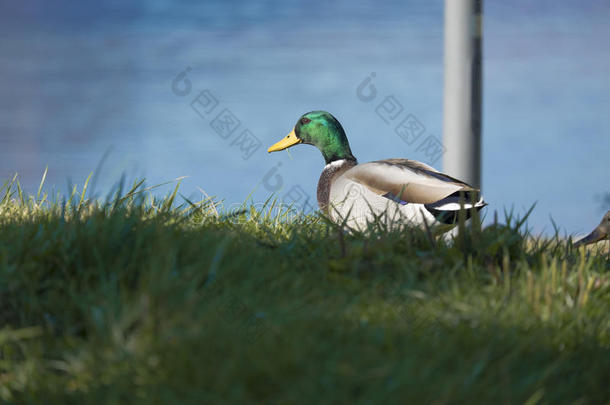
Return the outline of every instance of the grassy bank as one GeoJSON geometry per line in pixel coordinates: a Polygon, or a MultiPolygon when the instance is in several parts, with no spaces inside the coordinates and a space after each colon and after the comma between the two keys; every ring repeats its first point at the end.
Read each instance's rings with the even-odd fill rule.
{"type": "Polygon", "coordinates": [[[560,238],[544,240],[526,237],[524,223],[508,217],[509,225],[465,229],[453,243],[437,240],[421,229],[389,232],[374,230],[371,235],[347,234],[317,216],[287,215],[287,211],[249,210],[224,214],[211,201],[187,202],[176,191],[164,200],[148,200],[141,184],[118,192],[104,202],[91,202],[76,188],[70,200],[49,202],[47,195],[24,196],[15,183],[5,184],[0,194],[0,401],[16,403],[275,403],[280,404],[367,403],[458,403],[598,404],[610,401],[607,375],[610,368],[610,260],[599,248],[577,250],[560,238]]]}

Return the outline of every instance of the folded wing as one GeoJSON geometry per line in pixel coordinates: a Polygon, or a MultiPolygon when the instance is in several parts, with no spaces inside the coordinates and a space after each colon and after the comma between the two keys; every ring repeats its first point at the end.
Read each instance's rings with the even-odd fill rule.
{"type": "Polygon", "coordinates": [[[365,186],[375,193],[383,196],[389,193],[391,199],[401,201],[405,203],[433,204],[459,191],[478,192],[474,187],[437,171],[431,167],[419,162],[406,159],[388,159],[361,164],[356,166],[345,173],[346,177],[365,186]]]}

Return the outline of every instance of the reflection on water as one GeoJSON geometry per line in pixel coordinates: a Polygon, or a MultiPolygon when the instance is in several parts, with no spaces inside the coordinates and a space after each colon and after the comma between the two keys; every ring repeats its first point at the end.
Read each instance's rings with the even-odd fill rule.
{"type": "MultiPolygon", "coordinates": [[[[186,195],[197,194],[197,186],[230,202],[241,201],[252,192],[257,201],[271,194],[290,195],[298,188],[315,199],[315,185],[323,163],[318,151],[306,146],[293,148],[289,153],[267,155],[266,147],[287,133],[301,114],[312,109],[326,109],[341,119],[360,162],[388,157],[408,157],[426,161],[427,157],[412,131],[396,132],[396,125],[380,115],[379,105],[390,96],[403,108],[397,120],[416,119],[425,135],[440,140],[442,133],[442,2],[335,2],[198,2],[140,1],[127,5],[120,1],[48,2],[41,1],[0,5],[0,177],[4,180],[17,171],[26,189],[35,190],[45,167],[49,166],[48,182],[65,191],[67,182],[82,183],[107,151],[109,155],[99,174],[98,190],[103,193],[125,172],[130,177],[146,177],[150,185],[188,174],[182,189],[186,195]],[[369,76],[379,95],[369,102],[357,96],[357,87],[369,76]],[[172,83],[188,66],[189,93],[172,92],[172,83]],[[269,187],[262,179],[277,165],[274,181],[281,187],[269,187]]],[[[518,211],[538,200],[532,223],[538,231],[548,224],[548,214],[571,232],[584,231],[597,221],[601,210],[595,196],[608,191],[608,171],[610,92],[609,7],[599,2],[516,1],[509,6],[487,1],[484,54],[484,192],[492,207],[514,206],[518,211]]]]}

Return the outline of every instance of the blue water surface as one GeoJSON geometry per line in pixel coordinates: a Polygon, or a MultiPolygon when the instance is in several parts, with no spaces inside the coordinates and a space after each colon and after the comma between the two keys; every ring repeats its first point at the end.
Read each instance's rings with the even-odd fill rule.
{"type": "MultiPolygon", "coordinates": [[[[442,140],[443,50],[443,1],[261,1],[115,1],[37,1],[0,3],[0,178],[3,182],[17,172],[25,189],[35,192],[46,165],[49,169],[46,188],[66,193],[70,184],[81,184],[102,161],[95,191],[103,196],[124,173],[130,179],[145,177],[149,186],[184,176],[181,193],[198,201],[205,193],[225,200],[226,207],[250,197],[263,202],[270,194],[315,206],[315,185],[324,163],[319,152],[310,146],[299,146],[285,152],[267,155],[266,148],[290,131],[301,113],[322,108],[337,116],[348,133],[353,152],[361,162],[396,156],[422,160],[442,169],[442,158],[422,146],[424,141],[442,140]],[[420,122],[423,132],[404,138],[394,132],[398,123],[409,116],[420,122]],[[370,77],[377,94],[370,100],[357,96],[357,86],[370,77]],[[401,113],[388,115],[383,104],[389,97],[401,113]]],[[[573,2],[568,0],[540,1],[485,1],[484,39],[483,188],[490,211],[512,208],[520,214],[537,202],[529,224],[537,232],[552,232],[551,217],[568,233],[586,233],[602,216],[604,194],[610,192],[610,24],[610,3],[591,0],[573,2]]]]}

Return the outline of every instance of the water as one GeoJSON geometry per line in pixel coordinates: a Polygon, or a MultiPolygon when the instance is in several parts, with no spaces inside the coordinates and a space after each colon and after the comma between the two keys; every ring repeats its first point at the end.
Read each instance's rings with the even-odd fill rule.
{"type": "MultiPolygon", "coordinates": [[[[324,161],[316,149],[302,145],[285,152],[268,155],[265,149],[288,132],[303,112],[324,108],[339,118],[346,130],[354,153],[361,162],[392,157],[408,157],[428,162],[432,159],[419,147],[423,138],[442,139],[443,5],[442,1],[416,2],[301,2],[289,1],[248,2],[142,1],[125,5],[120,1],[48,2],[40,1],[0,5],[0,174],[2,181],[16,173],[29,191],[36,190],[45,167],[49,166],[48,184],[65,193],[70,183],[82,183],[107,153],[98,175],[96,190],[103,195],[125,173],[128,178],[143,177],[152,185],[186,175],[181,192],[194,199],[202,197],[199,188],[230,203],[242,202],[248,195],[260,202],[272,192],[315,204],[315,186],[324,161]],[[410,113],[426,128],[421,138],[409,145],[394,132],[394,124],[410,113]],[[390,95],[404,110],[392,125],[384,123],[375,108],[390,95]],[[210,123],[226,108],[240,124],[233,134],[217,133],[210,123]],[[218,102],[213,112],[202,117],[190,105],[204,90],[218,102]],[[368,103],[357,97],[356,89],[373,72],[377,97],[368,103]],[[190,92],[172,89],[172,80],[189,66],[190,92]],[[240,150],[240,136],[245,129],[261,143],[259,149],[240,150]]],[[[550,216],[569,233],[587,233],[602,215],[601,196],[610,191],[608,176],[610,161],[610,26],[610,6],[594,1],[522,1],[485,3],[484,54],[483,190],[492,210],[511,207],[520,212],[539,202],[529,224],[538,232],[551,230],[550,216]]]]}

